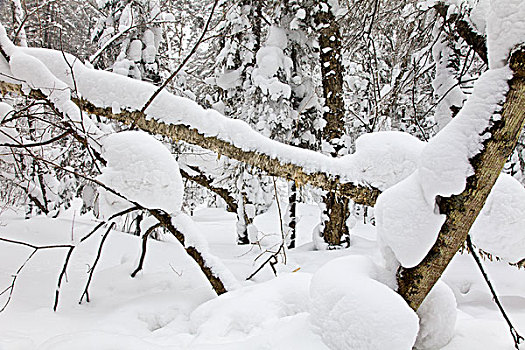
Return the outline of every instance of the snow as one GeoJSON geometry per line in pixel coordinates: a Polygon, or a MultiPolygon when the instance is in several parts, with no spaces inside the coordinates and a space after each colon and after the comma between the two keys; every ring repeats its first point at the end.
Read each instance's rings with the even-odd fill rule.
{"type": "Polygon", "coordinates": [[[406,133],[395,131],[385,131],[361,135],[355,142],[356,153],[342,157],[341,162],[348,165],[347,173],[357,172],[362,178],[367,179],[369,185],[381,189],[386,189],[399,182],[414,172],[417,167],[419,156],[425,144],[417,138],[406,133]]]}
{"type": "Polygon", "coordinates": [[[379,197],[375,207],[378,226],[378,233],[383,243],[390,247],[396,258],[403,267],[414,267],[424,258],[435,242],[445,217],[440,214],[434,199],[439,195],[445,197],[463,192],[466,184],[466,178],[474,173],[469,160],[483,149],[483,140],[489,135],[483,133],[496,120],[501,117],[497,114],[508,90],[508,81],[512,76],[512,71],[507,67],[487,71],[476,81],[473,92],[456,117],[440,132],[427,143],[419,156],[417,169],[411,176],[385,191],[379,197]]]}
{"type": "MultiPolygon", "coordinates": [[[[65,250],[41,251],[33,258],[19,276],[11,302],[0,316],[0,346],[1,350],[64,349],[162,349],[223,350],[276,349],[328,350],[342,344],[346,333],[365,336],[366,332],[361,325],[386,311],[407,312],[399,327],[387,322],[370,325],[375,331],[370,342],[379,342],[378,338],[389,339],[406,332],[414,342],[418,323],[415,315],[391,289],[395,284],[395,276],[381,267],[374,226],[360,222],[353,228],[351,249],[334,251],[312,251],[310,234],[317,221],[319,208],[315,205],[300,204],[298,238],[304,245],[287,252],[288,263],[276,265],[278,277],[274,277],[268,266],[251,281],[242,282],[238,290],[216,297],[196,265],[186,254],[178,242],[149,240],[144,269],[134,278],[128,277],[137,265],[142,240],[138,237],[114,231],[109,234],[91,286],[91,303],[77,304],[86,280],[86,265],[92,265],[101,237],[96,235],[76,247],[68,271],[68,279],[62,288],[58,312],[51,311],[57,279],[64,259],[65,250]],[[358,318],[336,335],[325,333],[316,315],[328,315],[322,308],[337,292],[347,300],[360,301],[355,310],[368,310],[364,318],[358,318]],[[333,288],[323,287],[326,280],[333,288]],[[378,314],[368,313],[378,309],[378,314]]],[[[471,256],[458,254],[447,269],[443,278],[457,297],[458,316],[452,339],[442,350],[514,349],[507,326],[491,300],[491,296],[471,256]]],[[[236,245],[235,216],[220,209],[206,208],[195,213],[193,226],[209,244],[210,253],[221,259],[237,280],[242,281],[260,265],[253,260],[262,252],[256,248],[236,245]]],[[[69,216],[55,219],[38,217],[23,221],[23,215],[11,212],[0,215],[0,236],[40,244],[69,243],[73,232],[74,237],[81,237],[96,224],[92,216],[69,216]]],[[[484,261],[486,267],[511,318],[520,332],[525,326],[524,271],[500,262],[484,261]]],[[[2,289],[10,283],[12,274],[28,255],[29,249],[0,242],[0,285],[2,289]]],[[[262,231],[278,230],[277,209],[256,218],[262,231]]],[[[430,309],[449,310],[451,296],[446,291],[437,293],[430,309]]],[[[352,304],[343,303],[332,310],[346,322],[351,322],[352,314],[346,313],[352,304]]],[[[435,331],[445,326],[444,319],[429,322],[435,331]]],[[[387,343],[371,349],[395,349],[394,344],[387,343]]],[[[342,348],[350,350],[366,349],[368,345],[342,348]]],[[[0,296],[0,303],[5,302],[5,296],[0,296]]],[[[401,349],[411,349],[410,344],[401,349]]]]}
{"type": "Polygon", "coordinates": [[[525,190],[521,184],[515,179],[509,175],[502,174],[498,179],[489,196],[481,212],[478,216],[470,232],[473,242],[475,246],[510,262],[517,262],[525,258],[525,237],[522,233],[525,226],[525,190]]]}
{"type": "Polygon", "coordinates": [[[194,247],[199,251],[207,266],[211,268],[213,272],[223,283],[226,290],[231,291],[239,287],[239,283],[237,280],[223,263],[216,257],[210,253],[207,241],[199,231],[192,219],[187,215],[183,213],[179,213],[172,218],[172,223],[175,228],[184,235],[185,241],[184,243],[186,248],[190,247],[194,247]]]}
{"type": "Polygon", "coordinates": [[[451,289],[443,281],[438,281],[434,286],[417,311],[417,314],[420,320],[419,323],[420,327],[418,337],[415,344],[415,349],[422,350],[428,349],[428,350],[441,348],[449,343],[454,334],[457,316],[456,301],[455,297],[451,289]]]}
{"type": "Polygon", "coordinates": [[[490,4],[486,14],[487,38],[487,42],[489,62],[489,66],[491,69],[503,67],[507,64],[507,60],[512,49],[517,45],[525,42],[525,21],[522,20],[525,18],[525,3],[521,0],[490,0],[490,4]]]}
{"type": "MultiPolygon", "coordinates": [[[[13,46],[5,45],[5,40],[1,39],[2,45],[7,46],[7,51],[11,52],[11,58],[9,63],[10,69],[10,73],[24,82],[23,87],[27,87],[36,88],[43,92],[58,109],[61,112],[71,119],[73,123],[83,124],[87,133],[92,133],[100,135],[101,131],[87,118],[83,119],[80,114],[79,108],[70,100],[70,89],[72,85],[68,86],[62,81],[56,78],[42,62],[31,56],[24,54],[22,50],[18,50],[13,46]]],[[[69,66],[64,73],[70,75],[69,66]]],[[[2,36],[2,30],[5,33],[3,26],[0,30],[0,37],[2,36]]]]}
{"type": "Polygon", "coordinates": [[[334,350],[355,349],[382,349],[403,350],[412,348],[418,331],[418,319],[415,313],[398,294],[385,285],[373,279],[377,273],[374,265],[369,258],[351,256],[332,260],[318,270],[312,279],[310,291],[313,305],[311,311],[313,324],[318,327],[322,338],[329,348],[334,350]]]}
{"type": "Polygon", "coordinates": [[[466,186],[466,178],[473,173],[469,160],[483,149],[483,140],[489,136],[483,133],[490,125],[492,121],[497,119],[508,88],[508,80],[512,77],[512,73],[508,66],[504,68],[486,71],[475,83],[473,92],[459,113],[443,130],[430,140],[427,146],[423,149],[420,160],[420,177],[423,190],[428,201],[433,201],[436,195],[447,196],[461,193],[466,186]]]}
{"type": "MultiPolygon", "coordinates": [[[[182,180],[177,163],[171,153],[162,143],[146,133],[139,131],[127,131],[119,133],[112,134],[103,139],[103,158],[107,161],[107,165],[97,179],[129,200],[136,202],[148,209],[161,209],[168,213],[174,213],[180,211],[182,203],[183,189],[182,180]]],[[[114,194],[102,189],[100,195],[99,203],[101,211],[106,217],[132,206],[130,203],[114,194]]]]}
{"type": "Polygon", "coordinates": [[[459,85],[455,74],[454,69],[450,68],[451,62],[454,60],[453,55],[453,50],[448,45],[448,40],[442,30],[442,24],[440,23],[434,27],[433,35],[437,38],[435,43],[432,48],[432,53],[433,59],[436,64],[436,73],[432,85],[435,97],[438,102],[434,112],[434,119],[437,124],[438,129],[441,130],[452,119],[453,115],[451,108],[453,106],[461,108],[466,97],[459,85]]]}
{"type": "MultiPolygon", "coordinates": [[[[193,218],[181,213],[182,182],[175,158],[160,142],[142,132],[127,131],[102,138],[102,153],[108,165],[97,179],[144,207],[161,209],[173,215],[172,224],[185,235],[185,247],[195,246],[231,292],[215,297],[206,279],[172,236],[163,237],[164,242],[150,240],[145,268],[133,280],[129,276],[138,261],[140,239],[111,230],[93,281],[91,304],[76,305],[86,279],[86,266],[91,266],[101,240],[99,234],[80,244],[78,239],[97,224],[91,215],[80,216],[81,199],[72,200],[72,207],[56,219],[39,217],[23,221],[21,215],[2,216],[1,237],[39,244],[76,244],[57,314],[50,311],[58,276],[64,257],[64,250],[39,251],[19,275],[11,304],[0,317],[0,350],[29,349],[162,349],[411,349],[442,349],[513,348],[505,325],[491,302],[491,297],[468,257],[457,255],[443,277],[450,287],[438,282],[416,314],[395,291],[395,267],[389,263],[389,251],[405,268],[417,265],[430,249],[445,218],[438,213],[434,197],[461,193],[472,170],[468,160],[482,149],[486,135],[480,135],[498,116],[511,73],[507,67],[490,70],[480,78],[460,114],[427,144],[402,133],[388,132],[365,135],[357,140],[355,154],[336,159],[273,142],[252,131],[245,123],[229,119],[212,110],[204,110],[191,101],[162,92],[148,110],[148,117],[176,124],[190,125],[207,136],[215,136],[241,147],[304,166],[309,171],[323,170],[344,179],[385,189],[376,206],[377,231],[372,225],[354,224],[349,250],[313,252],[310,233],[317,220],[298,225],[300,248],[287,252],[286,265],[280,260],[276,279],[267,265],[252,281],[243,281],[270,253],[260,246],[242,247],[235,245],[235,224],[225,212],[214,216],[205,211],[193,218]]],[[[64,55],[74,69],[64,64],[62,53],[50,50],[14,48],[0,26],[0,42],[11,57],[9,64],[0,59],[0,72],[24,81],[24,88],[40,88],[71,120],[88,123],[91,131],[101,135],[70,101],[74,75],[79,95],[115,111],[140,109],[156,88],[151,85],[87,68],[72,56],[64,55]]],[[[519,234],[525,226],[525,190],[508,176],[500,176],[471,232],[475,245],[512,262],[523,258],[525,240],[519,234]]],[[[517,19],[524,17],[524,4],[517,0],[492,1],[489,13],[495,15],[488,22],[491,68],[502,67],[511,47],[524,37],[525,30],[517,19]]],[[[257,54],[258,84],[274,99],[288,92],[274,76],[280,68],[287,73],[286,32],[272,26],[266,44],[257,54]]],[[[487,262],[505,303],[512,312],[519,329],[525,324],[524,272],[504,264],[487,262]]],[[[27,247],[0,242],[0,286],[9,285],[14,273],[28,255],[27,247]]],[[[101,212],[106,216],[130,205],[110,192],[102,191],[100,198],[101,212]]],[[[265,235],[279,222],[272,210],[255,220],[265,235]]],[[[150,33],[145,33],[146,50],[132,53],[150,61],[156,49],[150,33]]],[[[119,24],[129,26],[131,7],[119,24]]],[[[223,84],[235,84],[233,75],[223,84]]],[[[10,108],[0,103],[0,113],[10,108]]],[[[153,221],[144,219],[144,228],[153,221]]]]}
{"type": "Polygon", "coordinates": [[[435,243],[441,226],[445,220],[445,216],[436,212],[435,203],[426,201],[419,179],[419,170],[411,176],[383,192],[376,201],[375,214],[377,225],[377,231],[382,243],[388,246],[402,266],[408,268],[416,266],[426,255],[435,243]]]}
{"type": "Polygon", "coordinates": [[[291,91],[291,87],[287,84],[280,82],[277,76],[279,70],[283,71],[289,77],[292,64],[292,60],[285,55],[283,51],[287,45],[286,30],[272,25],[269,30],[268,37],[264,46],[259,49],[256,54],[256,66],[252,73],[252,78],[254,85],[260,88],[264,94],[268,94],[272,100],[278,101],[279,97],[289,98],[291,91]]]}
{"type": "MultiPolygon", "coordinates": [[[[206,136],[212,136],[230,143],[246,151],[254,151],[285,162],[302,166],[307,173],[323,171],[332,176],[339,176],[342,182],[351,182],[357,184],[374,184],[388,186],[407,175],[410,170],[404,171],[394,159],[409,163],[418,147],[411,149],[416,142],[408,140],[412,137],[399,136],[389,141],[384,135],[363,137],[369,141],[362,142],[360,148],[367,147],[366,157],[372,157],[372,150],[389,161],[374,164],[373,169],[363,169],[368,166],[366,159],[360,160],[358,156],[346,158],[333,158],[320,153],[276,142],[258,133],[242,121],[228,118],[213,110],[205,110],[196,103],[186,98],[175,96],[163,90],[147,109],[147,116],[170,124],[180,124],[190,126],[206,136]],[[385,145],[392,143],[388,148],[395,152],[408,152],[406,156],[389,154],[377,147],[372,147],[374,141],[368,137],[377,137],[385,145]],[[405,146],[401,145],[404,137],[409,144],[405,146]]],[[[17,71],[0,63],[1,73],[28,81],[33,88],[56,86],[71,88],[75,85],[72,78],[74,76],[77,88],[77,94],[87,99],[99,107],[113,108],[116,102],[120,110],[140,110],[157,88],[154,85],[109,72],[96,70],[87,67],[73,56],[52,50],[35,48],[18,48],[12,45],[5,34],[5,30],[0,27],[0,39],[8,54],[15,54],[26,62],[17,71]],[[34,75],[36,77],[46,71],[45,76],[38,80],[33,77],[33,70],[37,70],[34,75]],[[64,56],[73,69],[64,62],[64,56]]],[[[276,97],[281,93],[288,94],[289,86],[280,82],[273,75],[279,68],[290,71],[289,58],[285,57],[280,46],[264,46],[257,60],[260,74],[253,74],[256,79],[261,79],[261,88],[268,89],[268,93],[276,97]]],[[[69,100],[68,90],[43,89],[60,97],[57,101],[76,118],[80,118],[78,110],[69,100]]],[[[280,45],[285,38],[282,29],[273,26],[269,36],[269,44],[280,45]]],[[[227,85],[235,83],[236,72],[230,79],[218,83],[227,85]]],[[[130,62],[123,59],[119,64],[127,62],[125,67],[120,67],[124,75],[128,71],[130,62]]],[[[18,82],[0,74],[0,79],[10,82],[18,82]]],[[[89,123],[89,118],[83,118],[84,123],[89,123]]],[[[100,136],[103,132],[96,131],[100,136]]]]}
{"type": "Polygon", "coordinates": [[[299,314],[308,312],[309,306],[309,290],[311,275],[299,272],[284,275],[279,278],[222,295],[199,306],[190,316],[191,332],[198,334],[199,338],[209,341],[229,337],[237,337],[255,332],[262,327],[285,317],[292,317],[299,314]]]}

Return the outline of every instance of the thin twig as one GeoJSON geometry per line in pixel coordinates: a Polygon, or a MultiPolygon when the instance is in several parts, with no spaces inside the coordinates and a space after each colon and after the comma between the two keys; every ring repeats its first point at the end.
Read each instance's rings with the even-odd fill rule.
{"type": "Polygon", "coordinates": [[[177,68],[166,80],[154,93],[149,99],[141,110],[141,113],[145,113],[146,110],[162,90],[167,86],[186,64],[196,51],[203,39],[208,30],[211,21],[215,11],[215,9],[218,3],[218,0],[215,0],[212,7],[211,12],[206,23],[202,33],[190,52],[181,63],[177,68]]]}
{"type": "Polygon", "coordinates": [[[95,269],[101,256],[102,250],[104,243],[113,227],[115,226],[115,225],[114,221],[108,228],[104,235],[103,236],[94,262],[92,267],[89,270],[89,276],[83,293],[79,301],[80,305],[85,295],[86,299],[86,302],[90,302],[89,292],[89,288],[93,275],[95,269]]]}
{"type": "Polygon", "coordinates": [[[119,216],[121,216],[131,212],[140,209],[136,207],[131,207],[124,210],[114,214],[108,218],[108,220],[100,222],[97,226],[96,226],[85,236],[79,242],[83,242],[96,232],[99,228],[106,224],[113,219],[119,216]]]}
{"type": "MultiPolygon", "coordinates": [[[[284,243],[286,238],[285,235],[283,225],[282,213],[280,204],[279,197],[276,185],[275,177],[272,177],[275,196],[277,205],[280,224],[280,229],[282,241],[283,261],[285,265],[287,260],[286,253],[286,252],[284,248],[284,243]]],[[[281,249],[282,248],[278,249],[281,250],[281,249]]]]}
{"type": "Polygon", "coordinates": [[[150,235],[154,230],[163,225],[159,222],[158,222],[147,230],[142,237],[142,249],[140,258],[139,263],[136,269],[132,272],[131,277],[134,278],[138,272],[142,270],[145,258],[147,246],[147,240],[150,235]]]}
{"type": "Polygon", "coordinates": [[[70,247],[66,256],[64,264],[58,280],[53,309],[56,312],[58,305],[60,291],[63,278],[66,276],[66,281],[67,279],[66,272],[69,261],[73,251],[75,247],[73,246],[71,247],[70,247]]]}
{"type": "Polygon", "coordinates": [[[28,257],[24,262],[18,269],[14,275],[12,275],[13,279],[12,280],[11,285],[6,288],[1,292],[0,291],[0,296],[8,292],[9,290],[9,295],[7,300],[3,306],[0,310],[0,313],[5,310],[5,309],[11,300],[17,278],[22,270],[33,256],[37,253],[38,250],[50,249],[59,248],[68,248],[71,250],[75,247],[72,245],[61,245],[63,244],[55,245],[51,245],[37,246],[26,242],[13,240],[5,238],[0,237],[0,241],[8,243],[15,244],[28,247],[33,249],[32,253],[28,257]]]}
{"type": "Polygon", "coordinates": [[[9,291],[9,295],[7,300],[3,306],[0,310],[0,313],[4,311],[11,300],[15,285],[17,279],[19,275],[22,270],[33,256],[39,250],[35,248],[33,251],[19,268],[14,275],[12,275],[13,279],[11,285],[1,292],[0,295],[2,295],[8,291],[9,291]]]}
{"type": "Polygon", "coordinates": [[[489,288],[493,297],[494,302],[495,302],[508,325],[509,326],[511,335],[513,339],[515,348],[519,350],[519,345],[524,339],[517,331],[511,322],[504,309],[491,283],[485,270],[484,269],[480,259],[476,252],[472,243],[470,235],[468,235],[466,240],[467,246],[483,276],[483,277],[489,288]]]}
{"type": "MultiPolygon", "coordinates": [[[[253,273],[246,278],[246,280],[250,280],[252,278],[267,264],[269,264],[275,276],[277,276],[277,272],[275,266],[279,262],[278,257],[282,252],[283,259],[283,263],[286,264],[287,260],[285,242],[285,236],[283,228],[282,214],[278,194],[275,179],[276,178],[272,177],[273,181],[275,195],[277,203],[279,217],[280,221],[281,233],[282,240],[278,250],[270,255],[253,273]]],[[[257,260],[261,256],[268,250],[257,257],[257,260]]]]}

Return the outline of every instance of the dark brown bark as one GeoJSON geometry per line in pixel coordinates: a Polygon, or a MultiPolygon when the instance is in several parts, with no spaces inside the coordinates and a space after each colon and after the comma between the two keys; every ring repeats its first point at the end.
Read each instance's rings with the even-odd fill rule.
{"type": "Polygon", "coordinates": [[[484,63],[488,65],[488,57],[485,37],[477,33],[467,21],[455,14],[448,17],[447,16],[449,6],[443,2],[439,2],[434,7],[437,13],[444,19],[445,23],[454,27],[454,32],[458,34],[477,54],[481,58],[484,63]]]}
{"type": "Polygon", "coordinates": [[[196,262],[210,283],[215,292],[219,295],[227,292],[226,288],[221,280],[208,265],[202,256],[202,255],[194,246],[185,246],[185,240],[184,233],[181,232],[174,227],[171,220],[171,216],[158,210],[149,210],[150,214],[154,216],[164,228],[166,228],[179,241],[186,251],[189,256],[196,262]]]}
{"type": "Polygon", "coordinates": [[[346,221],[349,216],[349,211],[348,206],[349,202],[347,198],[339,196],[333,192],[329,192],[324,198],[326,206],[327,214],[329,219],[325,223],[323,234],[325,242],[334,247],[340,246],[344,243],[347,248],[350,244],[349,235],[349,230],[346,221]]]}
{"type": "Polygon", "coordinates": [[[503,108],[501,120],[496,122],[489,130],[485,130],[486,134],[491,136],[484,144],[484,149],[470,161],[475,173],[467,179],[466,189],[460,194],[449,197],[439,198],[438,202],[440,213],[446,215],[446,220],[439,233],[437,241],[422,262],[414,268],[407,269],[401,268],[398,272],[399,293],[413,309],[417,310],[433,286],[438,280],[453,257],[466,240],[469,231],[485,202],[506,161],[516,145],[517,141],[525,120],[525,50],[514,53],[509,61],[515,76],[509,82],[509,90],[503,108]]]}
{"type": "MultiPolygon", "coordinates": [[[[321,9],[316,15],[316,22],[319,28],[320,59],[325,111],[323,116],[327,123],[322,131],[322,139],[330,144],[333,148],[331,155],[336,157],[342,146],[340,140],[344,133],[345,110],[343,96],[343,69],[340,52],[341,48],[341,38],[339,25],[332,11],[328,1],[324,0],[320,2],[321,9]],[[326,12],[321,8],[327,8],[326,12]]],[[[323,201],[325,205],[324,213],[328,219],[324,223],[323,235],[325,242],[332,246],[337,246],[342,243],[343,237],[348,236],[348,229],[345,223],[349,216],[348,199],[340,196],[336,193],[331,191],[324,196],[323,201]]]]}
{"type": "Polygon", "coordinates": [[[230,193],[227,189],[217,187],[213,185],[213,179],[211,179],[202,172],[201,170],[194,166],[189,166],[192,170],[198,173],[197,175],[191,175],[182,169],[180,169],[181,175],[185,178],[191,181],[196,183],[221,197],[225,201],[227,206],[226,209],[230,212],[237,213],[238,204],[234,197],[230,193]]]}
{"type": "Polygon", "coordinates": [[[330,142],[334,148],[333,156],[336,156],[341,147],[338,143],[331,142],[340,138],[344,133],[344,118],[345,110],[343,96],[343,69],[340,52],[341,48],[341,42],[340,29],[335,17],[332,12],[328,1],[324,0],[319,2],[321,7],[326,7],[327,11],[320,10],[316,15],[316,23],[319,28],[319,35],[320,59],[322,79],[324,103],[326,110],[323,115],[326,124],[322,132],[322,136],[323,140],[330,142]]]}

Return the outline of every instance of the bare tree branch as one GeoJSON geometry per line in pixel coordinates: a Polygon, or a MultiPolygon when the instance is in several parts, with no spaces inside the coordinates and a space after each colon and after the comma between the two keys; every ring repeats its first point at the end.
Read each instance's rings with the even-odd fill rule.
{"type": "Polygon", "coordinates": [[[97,265],[102,253],[102,249],[105,242],[110,232],[114,227],[116,223],[111,223],[104,235],[102,237],[97,254],[97,255],[93,264],[90,268],[89,271],[89,276],[83,293],[79,301],[79,304],[81,304],[84,297],[86,298],[86,302],[90,302],[89,291],[89,286],[90,286],[94,271],[97,265]]]}

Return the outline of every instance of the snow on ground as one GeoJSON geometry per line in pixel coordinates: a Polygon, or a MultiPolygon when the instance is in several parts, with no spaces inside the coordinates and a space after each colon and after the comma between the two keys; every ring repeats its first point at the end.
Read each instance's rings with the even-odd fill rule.
{"type": "MultiPolygon", "coordinates": [[[[327,337],[321,304],[333,302],[318,293],[326,280],[337,287],[338,293],[352,300],[354,294],[366,294],[367,288],[395,299],[384,283],[391,284],[376,266],[381,260],[374,227],[359,220],[354,229],[351,249],[331,251],[312,251],[311,231],[317,223],[318,206],[301,204],[300,209],[299,237],[300,247],[287,253],[287,264],[277,264],[279,278],[274,278],[269,266],[265,268],[250,281],[243,280],[265,260],[257,246],[236,246],[235,216],[220,209],[200,209],[193,217],[196,226],[207,239],[211,253],[220,258],[243,286],[220,297],[216,297],[194,263],[177,243],[170,241],[150,241],[144,269],[134,280],[130,275],[138,261],[141,242],[138,237],[115,231],[110,232],[90,288],[91,303],[78,303],[103,232],[97,234],[75,248],[67,273],[67,283],[62,287],[58,312],[52,312],[56,284],[66,253],[65,249],[38,251],[18,276],[11,302],[0,316],[0,350],[127,349],[321,349],[336,348],[359,329],[366,335],[366,329],[352,324],[360,321],[369,322],[373,316],[365,314],[357,318],[344,312],[352,303],[340,304],[331,312],[350,322],[338,337],[327,337]],[[349,289],[361,282],[361,292],[349,289]]],[[[443,278],[457,300],[458,309],[456,325],[451,341],[443,350],[496,349],[513,349],[513,344],[506,325],[496,308],[471,256],[457,255],[443,278]]],[[[0,236],[41,245],[47,244],[68,243],[89,231],[95,222],[93,217],[65,215],[56,219],[41,217],[25,220],[20,213],[6,211],[0,217],[0,236]]],[[[525,272],[502,262],[484,261],[485,265],[513,322],[520,332],[525,332],[525,272]]],[[[10,285],[12,275],[31,252],[31,248],[0,242],[0,286],[2,290],[10,285]]],[[[269,212],[256,218],[258,228],[268,234],[280,234],[276,205],[269,212]]],[[[451,293],[444,287],[426,311],[450,302],[451,293]]],[[[389,322],[382,326],[382,338],[405,333],[389,322]]],[[[452,322],[449,313],[441,322],[452,322]]],[[[366,345],[360,344],[354,349],[367,349],[366,345]]],[[[1,305],[7,300],[5,295],[0,298],[1,305]]]]}

